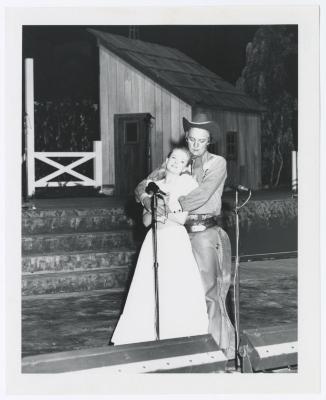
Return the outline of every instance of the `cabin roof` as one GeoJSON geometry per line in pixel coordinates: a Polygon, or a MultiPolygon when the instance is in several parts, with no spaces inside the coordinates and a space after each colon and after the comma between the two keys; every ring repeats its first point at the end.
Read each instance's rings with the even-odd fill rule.
{"type": "Polygon", "coordinates": [[[260,104],[213,72],[208,69],[177,49],[140,40],[130,39],[123,36],[100,31],[92,29],[87,30],[97,37],[99,43],[162,86],[192,106],[202,106],[206,107],[249,112],[259,112],[265,109],[260,104]]]}

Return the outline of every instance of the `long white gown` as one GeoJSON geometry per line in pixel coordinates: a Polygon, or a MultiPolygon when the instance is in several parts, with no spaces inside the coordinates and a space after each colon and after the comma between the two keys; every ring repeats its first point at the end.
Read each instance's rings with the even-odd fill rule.
{"type": "MultiPolygon", "coordinates": [[[[204,291],[199,270],[193,255],[190,241],[185,226],[175,223],[160,224],[157,233],[158,259],[159,313],[160,339],[164,339],[204,334],[208,333],[208,319],[204,291]]],[[[155,302],[153,256],[152,239],[152,230],[150,229],[146,236],[141,249],[123,312],[120,318],[111,340],[115,345],[155,340],[155,302]]],[[[164,192],[169,191],[171,201],[190,192],[198,184],[188,175],[181,175],[173,185],[167,185],[162,181],[156,182],[164,192]]]]}

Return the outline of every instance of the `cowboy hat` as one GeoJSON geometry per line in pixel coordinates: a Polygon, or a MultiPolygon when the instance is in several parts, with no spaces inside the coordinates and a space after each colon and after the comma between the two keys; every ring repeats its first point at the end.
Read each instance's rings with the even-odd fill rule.
{"type": "Polygon", "coordinates": [[[194,115],[193,120],[194,121],[190,121],[183,117],[183,127],[185,132],[186,132],[192,127],[194,127],[204,129],[209,131],[212,129],[217,127],[217,123],[214,121],[209,120],[207,114],[201,112],[194,115]]]}

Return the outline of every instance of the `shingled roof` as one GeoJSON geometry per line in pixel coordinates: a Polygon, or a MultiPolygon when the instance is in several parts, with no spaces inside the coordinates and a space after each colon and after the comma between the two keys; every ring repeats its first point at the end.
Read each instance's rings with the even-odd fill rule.
{"type": "Polygon", "coordinates": [[[258,103],[243,92],[238,89],[182,52],[174,48],[160,45],[140,40],[130,39],[123,36],[100,31],[92,29],[87,30],[97,37],[99,43],[162,86],[192,106],[203,106],[229,110],[236,110],[250,112],[262,111],[264,109],[258,103]]]}

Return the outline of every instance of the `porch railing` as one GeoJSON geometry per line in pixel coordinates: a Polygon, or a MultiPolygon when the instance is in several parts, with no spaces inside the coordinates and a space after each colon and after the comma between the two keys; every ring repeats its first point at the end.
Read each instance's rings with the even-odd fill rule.
{"type": "Polygon", "coordinates": [[[27,181],[28,183],[27,193],[29,197],[34,196],[36,188],[47,187],[57,187],[88,186],[98,187],[102,188],[102,150],[101,141],[93,141],[93,152],[39,152],[27,151],[27,164],[29,165],[33,164],[33,168],[27,169],[28,177],[27,181]],[[55,168],[55,171],[39,179],[35,180],[35,160],[37,159],[55,168]],[[74,168],[83,164],[93,158],[93,163],[94,175],[93,179],[86,176],[74,170],[74,168]],[[67,173],[78,180],[52,181],[56,178],[65,173],[67,173]],[[67,165],[64,165],[52,159],[52,158],[78,158],[67,165]]]}
{"type": "Polygon", "coordinates": [[[25,124],[25,146],[23,158],[26,162],[26,167],[27,197],[34,196],[36,188],[45,187],[79,186],[92,186],[102,188],[102,150],[101,141],[93,141],[93,152],[36,152],[34,141],[34,84],[33,59],[27,58],[25,61],[25,116],[24,120],[25,124]],[[35,160],[37,159],[55,168],[55,171],[35,181],[35,160]],[[78,166],[85,163],[93,158],[94,178],[92,179],[74,170],[78,166]],[[77,179],[73,181],[69,180],[63,181],[51,181],[65,173],[67,173],[77,179]],[[63,165],[51,158],[78,158],[76,160],[67,165],[63,165]]]}
{"type": "Polygon", "coordinates": [[[297,195],[298,191],[298,152],[296,151],[292,151],[292,191],[293,195],[297,195]]]}

